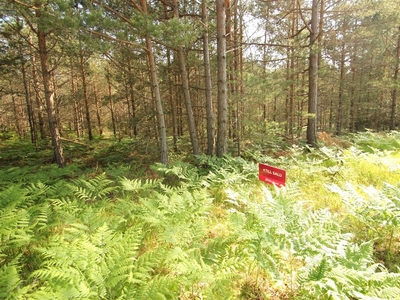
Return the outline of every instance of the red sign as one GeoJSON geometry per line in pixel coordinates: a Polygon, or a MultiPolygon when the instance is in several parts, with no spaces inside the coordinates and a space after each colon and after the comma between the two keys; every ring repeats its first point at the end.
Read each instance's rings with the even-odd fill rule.
{"type": "Polygon", "coordinates": [[[285,170],[274,167],[264,164],[259,163],[259,178],[260,180],[270,184],[274,184],[278,186],[279,187],[284,186],[286,181],[286,172],[285,170]]]}

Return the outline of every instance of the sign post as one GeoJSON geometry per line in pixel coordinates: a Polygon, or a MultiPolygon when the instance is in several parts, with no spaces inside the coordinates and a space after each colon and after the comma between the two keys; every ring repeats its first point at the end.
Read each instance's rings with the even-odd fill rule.
{"type": "Polygon", "coordinates": [[[285,186],[286,180],[286,171],[275,167],[260,163],[259,166],[259,180],[263,181],[267,183],[276,185],[279,187],[285,186]]]}

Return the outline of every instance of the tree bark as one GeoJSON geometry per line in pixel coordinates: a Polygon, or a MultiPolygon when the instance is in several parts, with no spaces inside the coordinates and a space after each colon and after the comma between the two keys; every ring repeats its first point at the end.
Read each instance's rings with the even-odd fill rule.
{"type": "Polygon", "coordinates": [[[172,66],[171,61],[171,53],[170,49],[167,49],[167,63],[168,69],[167,67],[168,73],[168,96],[170,104],[171,110],[172,125],[173,143],[173,148],[176,153],[178,150],[177,142],[178,140],[177,134],[178,136],[177,130],[178,132],[177,125],[177,106],[173,96],[173,76],[171,70],[172,66]]]}
{"type": "Polygon", "coordinates": [[[82,81],[83,95],[85,106],[85,112],[87,127],[89,140],[93,140],[92,126],[91,121],[89,103],[89,99],[87,91],[87,81],[85,69],[84,55],[82,47],[81,46],[79,53],[80,57],[80,61],[81,77],[82,81]]]}
{"type": "Polygon", "coordinates": [[[102,120],[101,115],[101,103],[99,103],[99,98],[96,86],[96,84],[94,81],[93,85],[93,89],[95,104],[96,110],[97,126],[98,124],[99,135],[102,136],[103,132],[102,120]]]}
{"type": "MultiPolygon", "coordinates": [[[[156,67],[154,55],[153,50],[153,44],[151,39],[147,34],[145,37],[146,48],[149,66],[151,87],[153,92],[153,95],[156,105],[157,114],[160,139],[159,145],[160,151],[160,160],[162,164],[167,165],[168,163],[168,154],[167,141],[165,121],[161,97],[159,84],[156,67]]],[[[146,0],[141,0],[142,9],[145,14],[148,14],[146,0]]]]}
{"type": "Polygon", "coordinates": [[[318,90],[318,53],[317,49],[318,45],[317,41],[318,33],[318,5],[320,0],[312,0],[312,6],[311,29],[310,35],[309,58],[309,80],[308,103],[308,112],[307,135],[307,143],[315,148],[317,145],[317,140],[316,136],[317,130],[317,112],[318,90]]]}
{"type": "Polygon", "coordinates": [[[15,123],[14,124],[18,134],[20,137],[21,139],[23,136],[21,122],[22,119],[23,121],[23,118],[21,118],[20,113],[19,104],[17,103],[17,99],[15,95],[15,93],[13,89],[13,84],[10,78],[9,80],[9,87],[11,96],[13,112],[13,118],[15,123]]]}
{"type": "Polygon", "coordinates": [[[351,62],[351,68],[350,66],[351,72],[351,77],[350,100],[349,121],[349,131],[351,132],[355,132],[355,120],[357,108],[356,101],[357,97],[355,92],[356,82],[356,71],[357,51],[357,46],[355,45],[353,49],[352,57],[351,62]]]}
{"type": "Polygon", "coordinates": [[[203,58],[204,62],[205,82],[206,111],[207,127],[207,155],[213,155],[214,151],[214,141],[215,137],[214,126],[214,118],[212,96],[212,87],[211,70],[210,63],[209,44],[208,27],[207,4],[207,0],[202,0],[202,21],[205,26],[203,37],[203,58]]]}
{"type": "Polygon", "coordinates": [[[44,127],[43,106],[43,101],[40,92],[40,85],[38,76],[38,72],[36,62],[36,58],[34,52],[34,48],[32,45],[32,40],[30,34],[28,37],[28,41],[30,45],[30,58],[32,69],[32,73],[33,85],[35,93],[36,107],[40,136],[42,140],[46,138],[46,135],[44,127]]]}
{"type": "Polygon", "coordinates": [[[399,33],[397,42],[396,55],[395,60],[396,58],[394,74],[393,78],[394,82],[394,87],[392,92],[392,96],[390,120],[390,130],[395,130],[396,128],[396,119],[397,99],[397,95],[398,87],[397,89],[398,81],[398,76],[400,68],[400,26],[398,27],[399,33]]]}
{"type": "Polygon", "coordinates": [[[345,66],[345,46],[343,41],[341,53],[340,68],[339,90],[338,101],[337,111],[336,120],[336,135],[340,135],[342,130],[343,109],[343,105],[344,87],[345,66]]]}
{"type": "Polygon", "coordinates": [[[136,103],[135,99],[134,90],[133,74],[131,62],[131,58],[128,53],[128,72],[129,76],[128,80],[129,90],[129,95],[130,99],[128,99],[128,104],[130,101],[131,107],[131,119],[129,123],[133,131],[133,135],[135,138],[138,134],[138,132],[136,122],[136,103]]]}
{"type": "Polygon", "coordinates": [[[217,26],[217,66],[218,88],[218,95],[217,99],[218,103],[218,123],[217,146],[216,152],[218,157],[222,157],[227,151],[227,136],[228,114],[227,88],[226,49],[226,25],[225,27],[226,19],[226,15],[225,11],[224,0],[216,0],[217,26]]]}
{"type": "Polygon", "coordinates": [[[21,66],[21,70],[22,72],[25,97],[27,107],[28,119],[30,130],[30,134],[32,143],[36,146],[37,146],[37,135],[35,123],[34,113],[33,113],[31,97],[30,98],[29,83],[27,77],[26,67],[26,63],[24,61],[21,66]]]}
{"type": "Polygon", "coordinates": [[[111,78],[110,65],[108,65],[107,72],[108,93],[109,99],[109,107],[111,115],[111,120],[112,122],[113,134],[115,138],[117,133],[116,130],[116,122],[115,118],[114,105],[112,97],[112,93],[111,78]]]}
{"type": "MultiPolygon", "coordinates": [[[[187,71],[185,62],[184,53],[184,49],[180,44],[177,48],[180,72],[181,76],[182,88],[185,101],[186,112],[188,121],[189,132],[192,146],[192,150],[194,155],[198,155],[200,154],[198,142],[197,133],[193,111],[191,98],[189,88],[189,84],[187,71]]],[[[173,6],[174,14],[175,18],[179,18],[178,0],[173,0],[173,6]]]]}
{"type": "MultiPolygon", "coordinates": [[[[38,45],[40,57],[42,73],[46,104],[52,143],[52,145],[56,162],[60,168],[65,167],[65,162],[63,154],[63,149],[60,141],[60,137],[55,110],[54,101],[54,92],[51,88],[51,72],[48,66],[48,51],[46,43],[46,33],[39,27],[37,31],[38,45]]],[[[38,2],[35,10],[35,14],[39,24],[42,18],[40,5],[38,2]]]]}
{"type": "Polygon", "coordinates": [[[73,101],[74,117],[74,129],[76,133],[76,135],[79,139],[81,136],[81,118],[80,107],[78,106],[78,102],[76,99],[76,92],[75,75],[72,57],[70,58],[71,72],[71,92],[74,99],[73,101]]]}

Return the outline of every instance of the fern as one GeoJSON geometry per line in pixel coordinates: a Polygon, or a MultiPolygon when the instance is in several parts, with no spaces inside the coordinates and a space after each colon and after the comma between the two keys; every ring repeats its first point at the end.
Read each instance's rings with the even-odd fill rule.
{"type": "Polygon", "coordinates": [[[398,201],[399,190],[393,186],[387,185],[383,191],[379,191],[372,187],[360,187],[361,192],[357,191],[355,187],[350,184],[347,184],[344,190],[334,185],[328,186],[331,190],[341,195],[343,201],[349,209],[349,213],[350,215],[369,229],[369,239],[377,239],[381,241],[381,243],[387,243],[387,251],[392,251],[392,238],[399,225],[400,219],[400,207],[398,201]],[[385,239],[389,236],[389,240],[385,239]]]}
{"type": "Polygon", "coordinates": [[[301,274],[299,277],[298,281],[300,285],[306,282],[315,281],[320,281],[326,277],[328,272],[330,271],[331,267],[327,258],[324,256],[322,257],[318,256],[316,257],[318,261],[317,263],[313,263],[305,268],[306,269],[302,271],[306,274],[301,274]]]}
{"type": "Polygon", "coordinates": [[[162,275],[158,285],[154,276],[156,268],[160,265],[163,258],[162,250],[148,250],[140,253],[143,236],[139,222],[124,233],[113,230],[105,223],[92,232],[87,225],[76,223],[66,228],[63,237],[53,237],[47,247],[38,249],[42,255],[43,261],[40,268],[31,274],[31,279],[41,282],[40,289],[29,294],[34,298],[44,290],[58,298],[67,299],[79,298],[112,299],[122,298],[131,299],[128,295],[137,295],[133,298],[139,295],[163,295],[173,294],[162,275]]]}
{"type": "Polygon", "coordinates": [[[397,187],[393,185],[387,184],[385,184],[385,185],[382,192],[383,192],[385,196],[393,202],[396,206],[396,207],[400,207],[400,183],[397,187]]]}
{"type": "Polygon", "coordinates": [[[12,209],[16,207],[22,203],[26,201],[26,192],[21,186],[16,184],[17,185],[11,185],[5,189],[0,192],[0,209],[4,208],[8,209],[12,209]]]}
{"type": "Polygon", "coordinates": [[[163,183],[168,186],[174,187],[175,186],[184,186],[192,188],[199,185],[200,181],[200,177],[197,169],[193,165],[179,161],[177,161],[170,165],[166,166],[162,164],[156,164],[151,167],[153,170],[161,174],[164,178],[163,183]]]}
{"type": "Polygon", "coordinates": [[[37,183],[32,183],[30,184],[25,188],[27,192],[27,195],[36,202],[36,200],[46,198],[41,196],[47,196],[48,191],[52,188],[51,187],[39,181],[35,182],[37,183]]]}
{"type": "Polygon", "coordinates": [[[375,133],[371,131],[367,131],[363,133],[358,133],[352,136],[353,137],[353,141],[356,145],[359,148],[366,152],[373,152],[385,150],[394,150],[400,148],[399,137],[399,132],[394,131],[387,133],[375,133]]]}
{"type": "Polygon", "coordinates": [[[158,181],[154,180],[146,180],[144,181],[137,179],[132,180],[125,177],[120,178],[120,183],[122,187],[122,190],[128,192],[133,192],[138,193],[143,191],[146,192],[151,190],[157,187],[159,183],[158,181]]]}
{"type": "MultiPolygon", "coordinates": [[[[0,237],[2,242],[0,246],[1,252],[13,251],[10,253],[14,253],[20,247],[28,246],[32,239],[32,233],[30,229],[30,221],[28,212],[25,210],[21,210],[17,211],[10,209],[4,209],[0,211],[0,237]]],[[[13,260],[14,257],[11,256],[13,260]]]]}
{"type": "Polygon", "coordinates": [[[8,264],[3,264],[0,268],[0,299],[10,299],[14,296],[14,292],[15,292],[22,282],[20,277],[19,274],[18,262],[18,258],[17,258],[8,264]]]}
{"type": "Polygon", "coordinates": [[[71,181],[73,182],[69,186],[75,196],[79,199],[89,203],[97,201],[109,197],[112,192],[116,191],[116,186],[110,186],[113,182],[106,178],[106,174],[102,173],[96,177],[88,180],[80,179],[75,179],[71,181]]]}
{"type": "Polygon", "coordinates": [[[127,293],[127,299],[147,300],[150,299],[159,300],[176,299],[177,293],[178,288],[177,283],[174,279],[167,276],[156,276],[144,284],[133,293],[127,293]]]}

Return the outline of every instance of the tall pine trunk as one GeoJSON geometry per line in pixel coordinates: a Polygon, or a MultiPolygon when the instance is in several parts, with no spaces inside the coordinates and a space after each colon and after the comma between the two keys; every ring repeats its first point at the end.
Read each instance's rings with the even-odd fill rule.
{"type": "Polygon", "coordinates": [[[33,46],[31,37],[29,34],[28,39],[28,41],[30,45],[30,58],[32,70],[32,76],[34,91],[35,91],[36,109],[37,114],[40,137],[42,140],[46,138],[46,135],[44,127],[43,107],[43,103],[42,98],[40,92],[40,85],[37,67],[36,63],[36,59],[34,51],[34,46],[33,46]]]}
{"type": "Polygon", "coordinates": [[[202,21],[205,26],[203,37],[203,55],[205,78],[205,88],[206,108],[207,130],[207,155],[213,155],[214,151],[214,116],[213,112],[212,91],[211,66],[210,68],[209,42],[208,29],[207,4],[207,0],[202,0],[202,21]]]}
{"type": "Polygon", "coordinates": [[[320,0],[312,0],[312,6],[311,29],[310,35],[309,58],[309,80],[308,103],[308,112],[307,135],[307,143],[312,146],[316,148],[317,140],[316,136],[317,128],[317,111],[318,89],[317,83],[318,79],[318,53],[317,49],[318,45],[317,43],[318,33],[318,4],[320,0]]]}
{"type": "MultiPolygon", "coordinates": [[[[182,87],[185,103],[187,117],[190,137],[191,141],[193,154],[196,155],[200,154],[198,142],[197,133],[193,111],[191,98],[189,88],[189,83],[184,54],[184,49],[180,44],[177,49],[181,79],[182,87]]],[[[178,0],[173,0],[173,4],[174,14],[175,18],[179,18],[178,0]]]]}
{"type": "Polygon", "coordinates": [[[338,102],[336,120],[336,135],[340,135],[342,130],[343,122],[343,105],[344,92],[345,62],[345,46],[343,41],[342,44],[341,58],[340,65],[340,72],[339,87],[338,102]]]}
{"type": "Polygon", "coordinates": [[[89,104],[89,99],[87,91],[87,78],[85,70],[85,66],[84,55],[82,47],[81,47],[79,52],[80,56],[80,63],[81,77],[82,81],[83,95],[85,106],[85,114],[87,126],[89,140],[93,140],[92,126],[91,121],[90,111],[89,104]]]}
{"type": "Polygon", "coordinates": [[[398,81],[398,76],[400,68],[400,26],[398,27],[399,31],[397,43],[396,54],[395,60],[396,58],[393,80],[394,78],[394,87],[392,93],[391,111],[390,118],[390,128],[391,130],[395,130],[396,126],[396,119],[397,99],[397,95],[398,87],[397,89],[398,81]]]}
{"type": "Polygon", "coordinates": [[[217,147],[216,152],[218,157],[222,157],[227,151],[227,138],[228,112],[227,89],[227,75],[226,48],[226,15],[224,3],[224,0],[216,0],[217,26],[217,68],[218,94],[217,98],[218,104],[218,114],[217,147]]]}
{"type": "MultiPolygon", "coordinates": [[[[46,43],[46,33],[39,27],[37,30],[38,46],[40,57],[45,98],[47,109],[48,118],[53,150],[56,162],[60,168],[65,167],[65,162],[63,154],[63,149],[60,140],[60,136],[57,121],[55,110],[54,101],[54,92],[51,88],[51,72],[48,65],[48,51],[46,43]]],[[[35,11],[36,17],[40,24],[41,18],[41,11],[40,4],[37,4],[37,7],[35,11]]]]}
{"type": "Polygon", "coordinates": [[[107,70],[107,77],[108,91],[109,103],[109,107],[111,115],[111,120],[112,124],[113,132],[114,137],[116,137],[117,132],[116,129],[116,122],[115,118],[114,105],[112,95],[111,76],[110,65],[108,65],[107,70]]]}
{"type": "Polygon", "coordinates": [[[147,36],[145,37],[147,50],[148,60],[150,69],[150,73],[151,86],[153,93],[152,93],[155,100],[156,106],[158,123],[158,127],[160,138],[159,151],[160,149],[160,162],[165,165],[169,164],[168,163],[168,154],[167,141],[165,119],[162,104],[160,91],[158,79],[155,62],[152,46],[152,40],[147,36]]]}
{"type": "Polygon", "coordinates": [[[9,82],[9,86],[12,102],[13,116],[14,114],[15,127],[20,138],[24,137],[23,136],[23,133],[21,123],[22,119],[23,121],[23,116],[20,115],[21,111],[19,106],[18,99],[16,96],[16,94],[13,89],[13,83],[10,78],[9,82]]]}
{"type": "Polygon", "coordinates": [[[173,93],[173,89],[174,85],[173,82],[173,77],[171,69],[172,68],[171,59],[171,52],[168,48],[167,51],[167,63],[168,69],[167,67],[168,73],[168,98],[170,103],[171,111],[172,126],[173,142],[173,148],[176,153],[178,150],[177,143],[178,139],[177,134],[178,136],[177,121],[177,108],[176,101],[174,101],[173,93]]]}
{"type": "Polygon", "coordinates": [[[131,58],[129,54],[127,58],[128,60],[128,72],[129,76],[128,81],[129,91],[129,95],[128,104],[130,103],[131,108],[130,112],[131,111],[130,115],[131,118],[129,123],[132,131],[133,131],[133,135],[135,138],[138,134],[138,131],[136,123],[136,107],[137,105],[135,99],[134,91],[133,72],[131,62],[131,58]]]}
{"type": "Polygon", "coordinates": [[[350,101],[349,122],[349,131],[351,132],[355,132],[355,120],[357,109],[358,109],[356,101],[357,97],[355,90],[356,84],[356,71],[357,51],[357,45],[355,45],[353,49],[352,57],[351,62],[351,81],[350,96],[351,94],[350,101]]]}
{"type": "Polygon", "coordinates": [[[96,112],[97,124],[99,132],[99,135],[102,136],[103,132],[103,128],[101,114],[102,114],[101,109],[101,104],[99,100],[99,96],[97,90],[95,81],[94,80],[93,87],[93,91],[95,103],[96,112]]]}
{"type": "MultiPolygon", "coordinates": [[[[165,120],[161,98],[160,90],[155,61],[153,50],[153,44],[151,38],[146,34],[145,39],[148,61],[150,73],[150,81],[154,99],[156,104],[157,115],[158,123],[158,127],[160,139],[159,143],[160,157],[160,162],[165,165],[169,164],[168,163],[168,154],[167,141],[165,120]]],[[[146,0],[141,0],[142,8],[144,13],[148,15],[146,0]]]]}
{"type": "Polygon", "coordinates": [[[30,134],[32,143],[37,147],[37,134],[36,130],[34,114],[33,111],[31,98],[29,88],[29,83],[27,77],[26,64],[24,61],[21,66],[21,70],[23,78],[23,83],[27,108],[29,126],[30,130],[30,134]]]}

